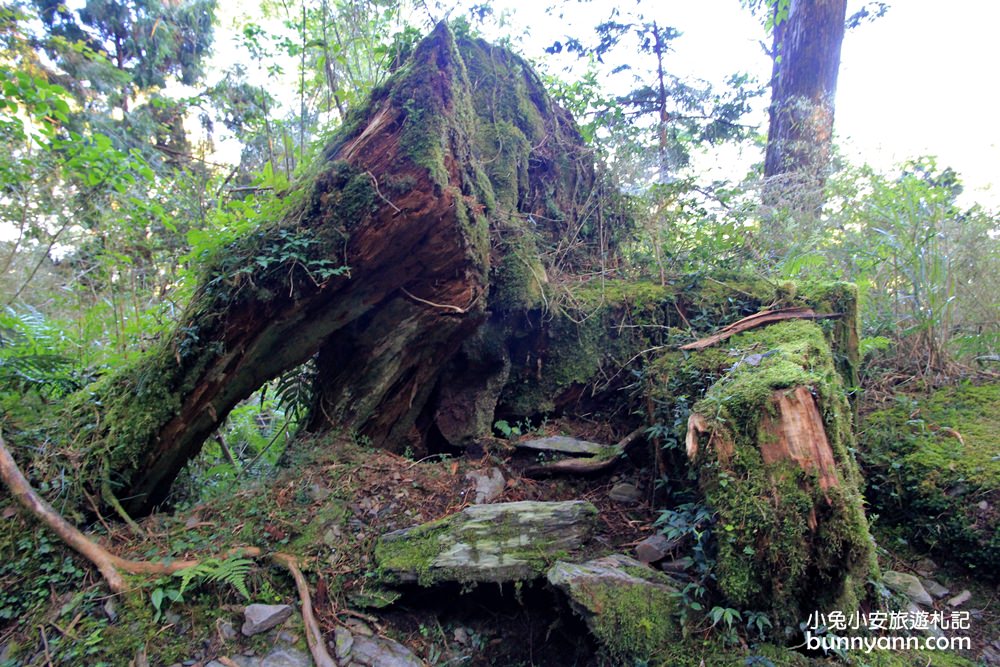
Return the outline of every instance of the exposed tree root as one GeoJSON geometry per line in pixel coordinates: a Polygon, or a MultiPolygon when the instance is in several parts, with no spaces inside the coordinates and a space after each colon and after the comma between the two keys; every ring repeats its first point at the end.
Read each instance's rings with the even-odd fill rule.
{"type": "Polygon", "coordinates": [[[306,640],[315,663],[317,667],[337,667],[336,663],[327,651],[319,625],[313,612],[309,588],[304,576],[298,566],[296,558],[289,554],[278,552],[271,557],[273,561],[287,568],[295,581],[301,602],[301,611],[306,633],[306,640]]]}
{"type": "Polygon", "coordinates": [[[797,307],[774,310],[763,311],[742,319],[727,326],[710,336],[681,346],[680,350],[699,350],[704,349],[729,338],[736,334],[772,323],[785,320],[796,319],[806,319],[815,320],[841,317],[842,313],[817,314],[810,308],[797,307]]]}
{"type": "MultiPolygon", "coordinates": [[[[35,492],[14,460],[0,433],[0,476],[15,499],[63,541],[96,566],[113,592],[120,593],[126,589],[121,573],[163,575],[171,574],[199,564],[200,560],[182,560],[163,563],[127,560],[115,555],[88,537],[68,521],[35,492]]],[[[336,663],[327,652],[321,630],[313,612],[309,588],[294,556],[280,552],[272,555],[272,560],[288,569],[295,581],[301,602],[303,620],[306,630],[307,642],[317,667],[336,667],[336,663]]],[[[239,556],[258,557],[262,555],[261,549],[254,547],[240,547],[227,552],[227,557],[239,556]]]]}

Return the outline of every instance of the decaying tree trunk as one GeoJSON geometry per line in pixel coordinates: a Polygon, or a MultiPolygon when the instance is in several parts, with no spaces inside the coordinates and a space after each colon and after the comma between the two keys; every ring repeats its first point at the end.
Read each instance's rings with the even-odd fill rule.
{"type": "MultiPolygon", "coordinates": [[[[593,198],[598,189],[592,163],[568,114],[553,104],[529,66],[514,55],[476,40],[456,40],[443,24],[418,46],[413,56],[348,124],[327,150],[315,176],[288,196],[285,215],[217,253],[174,335],[140,363],[91,390],[78,407],[78,422],[88,421],[90,469],[95,477],[106,467],[113,473],[123,505],[131,513],[144,513],[163,499],[178,471],[239,402],[269,380],[319,354],[317,393],[311,427],[335,426],[365,434],[377,445],[398,448],[422,442],[435,418],[436,379],[485,319],[488,309],[516,308],[530,301],[534,283],[545,280],[545,269],[537,258],[544,249],[566,266],[596,252],[595,239],[608,251],[609,230],[601,230],[593,198]],[[96,429],[92,422],[94,404],[101,405],[96,429]]],[[[452,422],[445,430],[463,430],[452,422]]]]}
{"type": "MultiPolygon", "coordinates": [[[[239,402],[274,377],[315,357],[317,375],[309,429],[337,428],[367,436],[375,446],[419,453],[435,440],[460,447],[488,435],[495,418],[522,419],[577,408],[642,435],[650,425],[665,433],[700,395],[687,441],[702,475],[702,489],[726,530],[717,567],[722,590],[739,609],[774,609],[772,618],[790,625],[806,618],[808,602],[847,609],[864,577],[871,550],[849,447],[851,412],[844,393],[857,379],[856,291],[849,285],[778,286],[759,280],[680,279],[674,285],[616,282],[604,277],[625,224],[567,113],[552,103],[530,66],[508,51],[466,38],[456,40],[443,24],[344,127],[308,180],[287,197],[283,214],[215,254],[175,332],[138,363],[84,390],[74,406],[84,482],[98,486],[109,473],[126,510],[145,513],[165,498],[173,478],[239,402]],[[679,350],[680,344],[712,333],[691,327],[735,323],[705,341],[725,341],[729,349],[679,350]],[[809,320],[839,314],[825,331],[809,320]],[[646,407],[645,422],[638,421],[635,400],[646,407]],[[602,277],[589,283],[583,277],[596,268],[602,277]]],[[[576,472],[598,473],[610,466],[602,459],[568,465],[576,472]]]]}

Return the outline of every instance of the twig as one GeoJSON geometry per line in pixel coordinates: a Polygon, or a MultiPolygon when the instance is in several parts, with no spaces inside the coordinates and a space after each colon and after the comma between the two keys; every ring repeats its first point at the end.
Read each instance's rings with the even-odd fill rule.
{"type": "Polygon", "coordinates": [[[440,304],[429,301],[416,296],[411,293],[405,288],[400,287],[400,290],[407,296],[416,301],[433,307],[456,312],[462,314],[467,313],[478,301],[481,295],[481,293],[477,295],[469,305],[464,308],[448,304],[440,304]]]}
{"type": "Polygon", "coordinates": [[[723,328],[711,336],[683,345],[679,349],[688,351],[704,349],[729,338],[739,333],[766,325],[771,323],[793,319],[806,319],[810,320],[829,319],[841,317],[842,313],[817,314],[811,309],[798,307],[773,310],[765,310],[746,317],[723,328]]]}
{"type": "Polygon", "coordinates": [[[402,213],[401,209],[398,207],[390,200],[381,193],[379,188],[377,179],[371,171],[366,171],[367,175],[371,178],[376,194],[386,203],[397,213],[402,213]]]}

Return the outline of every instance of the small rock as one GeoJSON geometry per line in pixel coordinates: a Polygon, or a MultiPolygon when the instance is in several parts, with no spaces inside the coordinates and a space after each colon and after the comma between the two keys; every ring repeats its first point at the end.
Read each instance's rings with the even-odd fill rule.
{"type": "Polygon", "coordinates": [[[226,640],[231,640],[237,638],[237,632],[234,627],[230,622],[224,622],[219,625],[219,631],[222,637],[226,640]]]}
{"type": "Polygon", "coordinates": [[[299,638],[296,634],[283,630],[278,633],[276,640],[280,642],[287,644],[293,645],[297,642],[299,638]]]}
{"type": "Polygon", "coordinates": [[[971,591],[965,589],[953,597],[947,600],[947,604],[953,607],[957,607],[963,604],[968,601],[971,597],[971,591]]]}
{"type": "Polygon", "coordinates": [[[310,656],[293,648],[282,648],[276,650],[261,658],[259,663],[260,667],[313,667],[313,662],[310,656]]]}
{"type": "Polygon", "coordinates": [[[337,626],[334,631],[334,644],[333,648],[338,662],[345,662],[350,654],[354,640],[353,636],[350,631],[343,627],[337,626]]]}
{"type": "Polygon", "coordinates": [[[945,597],[951,590],[934,580],[925,578],[921,578],[920,581],[927,592],[935,598],[939,599],[945,597]]]}
{"type": "Polygon", "coordinates": [[[454,629],[453,636],[454,641],[462,645],[467,644],[469,640],[469,636],[467,630],[463,627],[460,626],[454,629]]]}
{"type": "Polygon", "coordinates": [[[978,508],[984,511],[986,511],[990,509],[990,505],[987,500],[982,500],[977,504],[978,508]]]}
{"type": "Polygon", "coordinates": [[[105,614],[110,622],[113,623],[117,620],[118,616],[117,612],[116,612],[114,599],[110,598],[105,601],[102,607],[105,614]]]}
{"type": "Polygon", "coordinates": [[[386,638],[374,637],[356,637],[351,652],[351,658],[353,662],[368,667],[423,667],[424,663],[405,647],[397,642],[386,638]]]}
{"type": "Polygon", "coordinates": [[[667,538],[663,534],[657,533],[642,540],[635,548],[636,558],[640,561],[647,564],[654,563],[664,559],[676,544],[667,538]]]}
{"type": "Polygon", "coordinates": [[[623,504],[636,504],[641,501],[642,495],[638,488],[632,484],[628,483],[618,483],[609,492],[610,499],[623,504]]]}
{"type": "Polygon", "coordinates": [[[914,565],[914,569],[923,576],[928,577],[932,576],[934,572],[935,572],[939,569],[937,564],[929,558],[923,558],[914,565]]]}
{"type": "Polygon", "coordinates": [[[332,525],[323,532],[322,539],[324,544],[329,547],[335,547],[342,544],[342,532],[338,525],[332,525]]]}
{"type": "Polygon", "coordinates": [[[331,490],[317,483],[313,483],[309,488],[309,494],[315,502],[321,502],[329,498],[332,493],[331,490]]]}
{"type": "Polygon", "coordinates": [[[345,621],[345,624],[351,632],[352,634],[366,637],[370,637],[374,635],[374,633],[368,625],[359,619],[350,618],[345,621]]]}
{"type": "Polygon", "coordinates": [[[164,613],[163,618],[166,623],[171,625],[175,625],[179,624],[181,620],[181,616],[177,613],[173,611],[168,611],[164,613]]]}
{"type": "Polygon", "coordinates": [[[887,571],[883,573],[883,583],[889,588],[904,595],[914,602],[921,605],[928,606],[933,606],[933,599],[914,575],[892,571],[887,571]]]}
{"type": "Polygon", "coordinates": [[[288,619],[292,613],[292,608],[288,605],[276,605],[250,604],[244,611],[245,621],[241,630],[244,635],[248,637],[267,631],[288,619]]]}
{"type": "Polygon", "coordinates": [[[500,470],[496,468],[489,468],[482,471],[474,471],[467,473],[466,478],[475,483],[475,504],[490,503],[497,499],[503,492],[506,485],[506,481],[500,470]]]}
{"type": "Polygon", "coordinates": [[[659,564],[660,569],[666,572],[684,572],[693,569],[694,565],[694,559],[688,556],[669,561],[665,561],[659,564]]]}

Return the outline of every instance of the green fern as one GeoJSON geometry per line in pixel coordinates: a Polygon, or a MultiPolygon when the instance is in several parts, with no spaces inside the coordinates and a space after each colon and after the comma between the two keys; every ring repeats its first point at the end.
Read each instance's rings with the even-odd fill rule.
{"type": "Polygon", "coordinates": [[[71,358],[59,353],[58,348],[62,342],[60,333],[47,323],[41,313],[29,308],[20,312],[8,307],[4,312],[0,312],[0,391],[10,391],[20,393],[33,389],[45,395],[56,397],[68,394],[78,389],[83,383],[83,379],[71,358]]]}
{"type": "Polygon", "coordinates": [[[254,564],[250,559],[232,557],[225,560],[213,558],[206,559],[197,565],[178,571],[173,575],[181,578],[180,595],[192,582],[199,581],[211,583],[221,582],[230,585],[246,599],[251,597],[247,586],[246,578],[254,564]]]}

